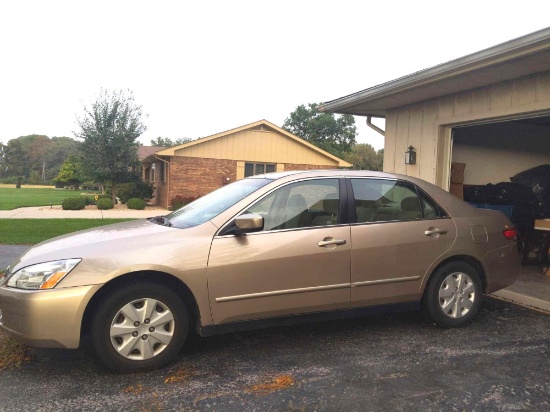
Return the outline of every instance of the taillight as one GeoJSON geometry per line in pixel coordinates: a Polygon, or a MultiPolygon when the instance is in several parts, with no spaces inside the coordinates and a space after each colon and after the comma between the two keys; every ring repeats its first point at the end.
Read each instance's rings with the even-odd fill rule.
{"type": "Polygon", "coordinates": [[[517,233],[516,229],[512,228],[513,229],[507,229],[503,230],[503,233],[504,237],[510,240],[515,240],[517,237],[517,233]]]}

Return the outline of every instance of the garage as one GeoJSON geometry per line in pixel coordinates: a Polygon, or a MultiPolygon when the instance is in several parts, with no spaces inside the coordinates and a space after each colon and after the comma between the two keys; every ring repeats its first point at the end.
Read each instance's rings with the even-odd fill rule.
{"type": "Polygon", "coordinates": [[[544,164],[550,163],[550,116],[540,116],[542,117],[527,118],[491,123],[452,128],[452,162],[466,164],[467,166],[464,171],[464,185],[479,185],[509,181],[511,177],[525,170],[544,164]]]}
{"type": "MultiPolygon", "coordinates": [[[[373,117],[385,118],[384,171],[418,177],[425,180],[468,200],[472,187],[512,183],[510,178],[524,171],[550,164],[550,27],[443,64],[327,102],[320,107],[323,111],[364,116],[369,126],[373,117]]],[[[543,230],[535,230],[535,218],[522,225],[541,238],[547,238],[550,231],[550,211],[547,216],[538,214],[543,230]]],[[[548,246],[535,238],[536,246],[531,246],[530,234],[525,236],[528,258],[541,259],[543,249],[548,246]]],[[[482,196],[475,199],[482,207],[488,204],[482,196]]],[[[517,206],[507,204],[490,206],[517,206]]]]}
{"type": "Polygon", "coordinates": [[[549,176],[550,164],[550,116],[540,116],[452,128],[452,154],[450,192],[478,207],[500,210],[509,216],[520,232],[519,245],[524,263],[534,262],[545,263],[550,245],[550,237],[546,231],[536,230],[538,220],[550,216],[549,176]],[[527,173],[535,176],[534,186],[518,180],[515,176],[523,176],[527,173]],[[531,193],[537,191],[546,190],[546,193],[531,193]]]}

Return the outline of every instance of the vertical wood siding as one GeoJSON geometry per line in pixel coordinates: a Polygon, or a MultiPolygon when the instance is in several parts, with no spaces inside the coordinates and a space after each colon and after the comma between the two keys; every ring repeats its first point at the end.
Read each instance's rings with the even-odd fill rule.
{"type": "Polygon", "coordinates": [[[181,156],[203,158],[214,158],[232,160],[277,163],[288,163],[312,165],[329,165],[333,167],[339,166],[336,161],[317,152],[275,131],[249,129],[224,136],[192,146],[183,148],[175,152],[175,156],[181,156]]]}
{"type": "Polygon", "coordinates": [[[478,89],[466,91],[392,110],[388,112],[386,120],[386,134],[384,160],[384,171],[406,174],[417,177],[444,187],[448,172],[445,168],[449,158],[448,154],[450,134],[446,128],[458,125],[464,125],[481,121],[495,121],[533,114],[548,114],[550,110],[550,71],[540,73],[478,89]],[[404,165],[405,151],[411,144],[417,152],[417,165],[404,165]]]}

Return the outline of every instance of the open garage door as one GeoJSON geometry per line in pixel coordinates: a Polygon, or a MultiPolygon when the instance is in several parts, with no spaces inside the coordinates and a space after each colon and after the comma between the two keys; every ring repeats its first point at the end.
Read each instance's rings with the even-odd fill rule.
{"type": "MultiPolygon", "coordinates": [[[[550,240],[550,232],[535,230],[535,219],[550,219],[550,204],[535,206],[542,198],[535,199],[532,188],[526,191],[521,187],[515,187],[511,180],[516,174],[544,165],[550,165],[550,115],[456,127],[452,128],[452,163],[456,166],[451,181],[451,191],[459,196],[463,195],[465,200],[483,207],[500,210],[509,215],[520,232],[521,238],[521,245],[524,261],[535,259],[540,261],[546,259],[550,240]],[[463,166],[463,176],[460,170],[463,166]]],[[[547,191],[546,203],[550,202],[550,187],[542,189],[547,191]]]]}
{"type": "Polygon", "coordinates": [[[550,116],[515,120],[453,128],[452,162],[467,164],[464,173],[464,184],[469,185],[494,184],[505,181],[509,182],[511,177],[518,173],[536,166],[550,163],[550,116]]]}

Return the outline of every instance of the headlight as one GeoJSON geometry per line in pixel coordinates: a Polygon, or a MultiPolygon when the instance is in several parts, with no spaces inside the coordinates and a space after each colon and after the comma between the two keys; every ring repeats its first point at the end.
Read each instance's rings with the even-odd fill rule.
{"type": "Polygon", "coordinates": [[[26,267],[19,270],[9,277],[7,284],[6,286],[23,289],[50,289],[56,286],[82,259],[67,259],[37,264],[26,267]]]}

